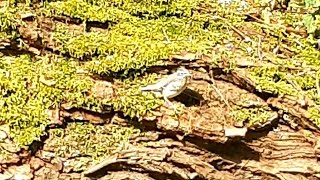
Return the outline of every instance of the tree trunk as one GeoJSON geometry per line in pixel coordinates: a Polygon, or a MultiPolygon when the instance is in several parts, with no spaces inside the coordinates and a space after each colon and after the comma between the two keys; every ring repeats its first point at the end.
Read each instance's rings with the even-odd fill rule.
{"type": "MultiPolygon", "coordinates": [[[[9,159],[3,157],[0,162],[1,179],[20,176],[24,178],[45,179],[87,179],[91,178],[108,179],[231,179],[320,179],[320,165],[318,159],[320,155],[320,148],[319,129],[311,122],[306,110],[306,104],[311,103],[308,99],[300,100],[289,96],[277,97],[265,92],[258,92],[255,84],[246,73],[246,69],[249,65],[241,59],[237,63],[236,68],[226,73],[228,62],[214,66],[210,64],[210,57],[204,56],[182,59],[191,54],[183,54],[179,56],[172,56],[168,65],[148,68],[148,72],[162,72],[167,69],[171,70],[180,65],[186,66],[194,75],[185,92],[172,100],[175,104],[184,106],[178,114],[164,105],[143,117],[130,119],[120,112],[100,113],[82,109],[70,108],[66,105],[51,111],[52,124],[48,130],[48,136],[43,138],[43,143],[35,142],[28,151],[9,146],[13,143],[0,130],[0,139],[6,139],[2,145],[7,152],[9,159]],[[86,162],[86,157],[76,153],[72,155],[68,154],[68,149],[64,149],[65,154],[57,153],[53,132],[56,127],[66,126],[75,122],[84,121],[89,123],[115,127],[129,127],[133,126],[144,133],[131,137],[122,148],[96,161],[86,162]],[[251,112],[248,117],[241,119],[233,113],[235,109],[239,111],[251,112]]],[[[56,52],[54,43],[51,38],[51,32],[59,18],[51,19],[42,17],[37,21],[29,20],[25,17],[26,26],[18,27],[23,40],[29,45],[29,52],[37,54],[48,52],[56,52]]],[[[97,85],[92,91],[96,93],[101,93],[101,89],[112,95],[115,85],[110,81],[96,81],[97,85]]],[[[69,131],[65,130],[60,142],[67,141],[69,131]]],[[[70,28],[81,29],[80,25],[76,23],[71,23],[70,28]]],[[[15,49],[5,48],[6,54],[15,49]]]]}

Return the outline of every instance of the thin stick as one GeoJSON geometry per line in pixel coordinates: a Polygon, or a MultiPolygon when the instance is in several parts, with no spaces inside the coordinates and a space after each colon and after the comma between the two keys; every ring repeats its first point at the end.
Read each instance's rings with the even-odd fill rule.
{"type": "Polygon", "coordinates": [[[172,43],[171,42],[168,36],[163,28],[162,29],[163,33],[165,36],[168,43],[172,43]]]}
{"type": "Polygon", "coordinates": [[[247,160],[246,163],[243,164],[234,174],[234,176],[239,175],[237,174],[241,171],[239,170],[243,170],[241,169],[249,163],[249,160],[247,160]]]}
{"type": "Polygon", "coordinates": [[[228,22],[226,23],[230,28],[231,26],[232,31],[233,30],[241,36],[244,40],[244,41],[248,42],[246,41],[250,41],[250,38],[243,33],[239,30],[229,23],[228,22]]]}
{"type": "Polygon", "coordinates": [[[282,28],[286,30],[288,32],[293,32],[300,35],[304,36],[307,33],[303,30],[296,30],[292,28],[284,26],[284,25],[275,24],[267,23],[260,19],[250,14],[245,14],[248,16],[256,20],[259,26],[260,24],[267,25],[262,28],[273,29],[271,30],[282,28]]]}
{"type": "Polygon", "coordinates": [[[211,80],[213,84],[212,86],[218,94],[220,97],[228,107],[230,110],[231,108],[231,107],[224,97],[223,96],[219,89],[216,87],[216,84],[213,78],[211,76],[211,80]]]}
{"type": "MultiPolygon", "coordinates": [[[[239,30],[229,23],[227,22],[225,22],[230,28],[241,36],[244,40],[244,41],[248,42],[250,41],[250,37],[247,36],[239,30]]],[[[227,21],[227,19],[219,16],[211,16],[212,19],[218,19],[222,20],[227,21]]]]}
{"type": "Polygon", "coordinates": [[[258,37],[258,56],[261,62],[263,59],[261,53],[261,38],[259,34],[258,37]]]}
{"type": "Polygon", "coordinates": [[[318,72],[316,75],[316,81],[317,93],[319,97],[320,95],[320,88],[319,83],[318,72]]]}

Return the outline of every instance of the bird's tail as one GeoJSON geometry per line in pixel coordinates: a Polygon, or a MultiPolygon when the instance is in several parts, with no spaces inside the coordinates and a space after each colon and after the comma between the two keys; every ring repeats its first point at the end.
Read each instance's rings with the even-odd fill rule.
{"type": "Polygon", "coordinates": [[[143,91],[149,91],[154,89],[155,88],[151,85],[143,87],[141,87],[140,90],[143,91]]]}
{"type": "Polygon", "coordinates": [[[148,91],[157,90],[160,88],[158,86],[154,85],[147,85],[149,86],[141,87],[140,90],[143,91],[148,91]]]}

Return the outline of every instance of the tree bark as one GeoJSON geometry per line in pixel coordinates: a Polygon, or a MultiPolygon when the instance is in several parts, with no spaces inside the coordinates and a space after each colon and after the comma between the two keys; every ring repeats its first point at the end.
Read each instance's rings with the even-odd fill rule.
{"type": "MultiPolygon", "coordinates": [[[[131,138],[129,144],[125,149],[112,154],[99,163],[89,165],[85,171],[65,166],[70,162],[80,157],[61,158],[54,153],[54,149],[47,148],[50,138],[44,140],[43,146],[31,154],[23,155],[25,151],[10,148],[3,143],[2,147],[13,154],[11,160],[1,160],[1,166],[0,170],[3,176],[10,177],[10,169],[20,172],[17,167],[23,166],[31,169],[31,176],[36,179],[75,179],[79,178],[86,179],[90,178],[109,179],[245,179],[320,179],[320,166],[319,161],[320,149],[319,128],[312,123],[306,113],[306,109],[300,101],[289,97],[274,97],[267,93],[257,91],[253,82],[246,74],[246,65],[243,61],[239,60],[237,68],[228,73],[222,71],[227,68],[226,63],[214,66],[210,65],[210,57],[204,56],[188,59],[183,54],[179,56],[172,56],[167,66],[149,68],[148,72],[170,69],[180,65],[185,65],[193,72],[193,78],[184,94],[175,98],[176,103],[185,105],[184,112],[177,118],[170,109],[164,106],[133,122],[129,122],[120,112],[115,112],[103,114],[82,109],[68,108],[67,105],[51,111],[52,127],[63,125],[71,121],[85,120],[93,124],[103,124],[108,123],[120,126],[139,125],[145,135],[131,138]],[[253,108],[262,107],[269,108],[268,112],[274,115],[267,122],[250,126],[248,121],[238,122],[229,114],[235,106],[243,106],[242,108],[253,108]],[[253,103],[247,107],[243,105],[243,95],[253,103]]],[[[37,21],[31,21],[25,20],[27,26],[18,28],[23,39],[29,46],[29,51],[36,54],[48,51],[55,52],[55,44],[50,37],[56,20],[44,18],[37,21]]],[[[115,85],[110,82],[97,82],[97,87],[91,91],[99,94],[99,89],[108,89],[111,96],[115,85]]],[[[72,24],[72,28],[81,28],[76,24],[72,24]]]]}

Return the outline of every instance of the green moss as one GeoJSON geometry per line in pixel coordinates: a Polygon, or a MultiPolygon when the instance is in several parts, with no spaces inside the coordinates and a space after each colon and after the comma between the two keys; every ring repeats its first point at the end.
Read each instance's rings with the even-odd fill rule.
{"type": "Polygon", "coordinates": [[[140,87],[143,86],[150,84],[155,82],[155,76],[153,75],[148,75],[150,76],[132,79],[128,79],[124,80],[122,85],[118,88],[117,88],[115,97],[112,99],[112,103],[115,110],[120,110],[130,117],[139,117],[144,115],[149,111],[158,107],[165,102],[161,99],[157,99],[152,93],[143,93],[140,91],[140,87]]]}
{"type": "Polygon", "coordinates": [[[272,111],[267,107],[265,108],[240,108],[233,111],[232,110],[231,117],[233,117],[236,121],[241,122],[248,122],[247,126],[250,127],[258,127],[266,123],[271,120],[274,115],[274,112],[272,111]]]}
{"type": "Polygon", "coordinates": [[[127,74],[128,70],[133,69],[139,70],[144,67],[161,64],[160,59],[167,55],[168,57],[168,52],[164,52],[160,51],[161,47],[165,47],[165,45],[157,44],[153,44],[153,42],[148,43],[144,43],[133,38],[128,36],[123,36],[107,35],[100,33],[86,33],[72,39],[71,38],[65,42],[62,41],[69,38],[65,36],[58,41],[61,42],[61,46],[59,48],[60,52],[65,53],[69,53],[74,57],[82,58],[86,56],[92,56],[99,53],[99,56],[94,58],[86,64],[87,69],[88,69],[92,72],[99,74],[111,75],[119,72],[127,74]],[[155,46],[154,49],[149,47],[155,46]]]}
{"type": "Polygon", "coordinates": [[[156,65],[164,64],[163,59],[167,58],[172,54],[176,52],[187,51],[205,53],[215,44],[215,39],[221,38],[212,32],[202,29],[204,22],[190,21],[189,22],[185,19],[178,19],[174,18],[166,18],[154,21],[146,20],[141,20],[135,23],[131,22],[120,23],[110,29],[109,33],[93,32],[85,33],[78,35],[73,34],[62,27],[58,26],[57,30],[54,34],[54,39],[57,43],[57,49],[63,53],[68,53],[72,56],[77,58],[92,57],[92,60],[86,63],[89,70],[97,74],[111,75],[114,73],[122,73],[120,75],[126,76],[129,69],[138,70],[156,65]]]}
{"type": "Polygon", "coordinates": [[[118,9],[129,13],[133,15],[136,15],[148,17],[156,17],[168,15],[172,14],[176,14],[182,16],[191,16],[192,10],[202,1],[198,0],[190,0],[192,1],[178,0],[167,1],[159,0],[154,1],[142,0],[112,0],[108,1],[98,0],[86,0],[82,2],[87,2],[89,7],[89,5],[94,5],[98,7],[105,8],[114,7],[118,8],[118,9]]]}
{"type": "Polygon", "coordinates": [[[144,76],[137,78],[130,78],[122,80],[116,80],[114,87],[114,93],[112,97],[98,98],[92,95],[76,96],[69,96],[68,102],[72,103],[71,107],[79,107],[83,108],[97,112],[103,112],[113,110],[122,112],[126,115],[132,118],[136,117],[140,117],[146,114],[147,112],[160,106],[164,103],[163,99],[155,97],[153,93],[143,93],[140,91],[140,87],[156,82],[154,73],[153,75],[144,76]]]}
{"type": "Polygon", "coordinates": [[[1,63],[0,84],[1,92],[0,115],[1,123],[9,124],[11,132],[10,135],[19,145],[28,145],[35,140],[39,140],[40,136],[44,135],[46,126],[50,123],[50,118],[47,110],[54,108],[58,108],[60,104],[66,102],[71,103],[73,107],[80,107],[96,111],[105,111],[107,106],[123,112],[131,117],[144,115],[147,111],[156,108],[162,104],[162,100],[157,99],[151,94],[143,94],[139,91],[139,87],[152,80],[153,76],[145,77],[145,80],[139,79],[118,81],[118,86],[112,99],[108,98],[99,99],[87,94],[90,91],[94,82],[87,74],[80,75],[76,72],[82,68],[78,62],[60,57],[54,56],[47,56],[32,58],[25,55],[18,57],[10,57],[4,56],[0,59],[1,63]]]}
{"type": "Polygon", "coordinates": [[[64,129],[53,129],[49,130],[49,139],[46,143],[44,148],[52,150],[57,153],[58,156],[63,157],[73,157],[78,155],[85,156],[89,156],[91,160],[97,160],[102,158],[117,150],[120,150],[124,148],[126,143],[129,143],[129,139],[134,136],[138,136],[141,131],[132,127],[122,127],[115,125],[107,124],[109,125],[99,126],[90,124],[76,123],[71,123],[64,129]]]}
{"type": "Polygon", "coordinates": [[[320,66],[320,55],[319,50],[318,50],[311,45],[312,44],[307,44],[294,58],[300,59],[301,63],[306,64],[304,65],[320,66]]]}
{"type": "Polygon", "coordinates": [[[282,71],[279,68],[275,67],[259,67],[255,68],[250,68],[250,73],[251,77],[257,84],[256,88],[261,92],[269,92],[269,93],[282,95],[285,94],[294,95],[298,95],[299,92],[290,84],[287,81],[287,76],[288,72],[282,71]]]}
{"type": "MultiPolygon", "coordinates": [[[[204,14],[195,9],[200,8],[200,1],[197,0],[189,2],[178,0],[167,3],[163,1],[154,1],[150,2],[138,1],[92,1],[71,0],[67,1],[54,2],[45,7],[55,14],[79,18],[86,21],[97,21],[102,22],[111,21],[116,23],[110,25],[107,32],[86,32],[76,35],[62,27],[58,26],[54,34],[53,38],[57,43],[57,49],[62,53],[69,54],[73,57],[90,60],[86,65],[87,69],[91,72],[101,75],[116,76],[127,77],[132,70],[140,72],[151,66],[164,64],[169,55],[183,51],[206,54],[211,54],[211,48],[222,41],[227,38],[231,40],[229,36],[220,30],[228,27],[223,20],[218,20],[214,19],[208,14],[204,14]],[[170,15],[170,11],[185,15],[165,17],[164,11],[170,15]],[[141,18],[141,13],[158,17],[154,19],[141,18]],[[190,14],[191,10],[194,14],[190,14]]],[[[240,25],[243,20],[241,16],[233,11],[224,11],[222,6],[215,3],[210,4],[215,10],[216,14],[227,15],[234,18],[230,22],[240,25]]],[[[230,7],[235,10],[239,5],[230,7]]],[[[231,39],[236,41],[236,37],[231,39]]]]}
{"type": "Polygon", "coordinates": [[[45,129],[50,120],[46,110],[52,108],[57,108],[59,104],[65,100],[68,94],[73,94],[74,96],[78,96],[89,89],[91,85],[90,80],[86,77],[82,77],[76,74],[77,68],[71,61],[65,61],[65,59],[44,57],[38,58],[35,61],[26,55],[23,55],[17,58],[5,56],[0,58],[1,71],[0,78],[1,95],[0,114],[1,123],[9,124],[11,129],[11,137],[20,145],[28,145],[34,140],[38,140],[40,136],[45,134],[45,129]]]}
{"type": "Polygon", "coordinates": [[[0,9],[0,37],[4,39],[13,39],[17,38],[18,34],[16,30],[18,24],[22,24],[22,21],[18,19],[16,13],[18,12],[18,8],[4,7],[0,9]]]}
{"type": "Polygon", "coordinates": [[[13,8],[2,8],[0,14],[0,31],[9,31],[16,28],[17,23],[16,16],[15,14],[17,10],[13,8]]]}
{"type": "Polygon", "coordinates": [[[72,56],[78,58],[90,57],[92,60],[87,63],[87,68],[92,72],[102,75],[112,75],[114,72],[117,75],[126,76],[129,70],[138,70],[156,65],[165,64],[163,60],[168,58],[171,54],[183,51],[208,54],[211,48],[224,39],[225,34],[219,31],[215,25],[210,25],[204,28],[205,21],[193,20],[182,18],[170,17],[168,18],[160,18],[156,20],[145,20],[122,22],[110,27],[109,31],[105,33],[99,32],[89,32],[76,35],[69,31],[65,28],[58,26],[54,34],[54,39],[57,43],[57,49],[63,53],[68,53],[72,56]]]}
{"type": "Polygon", "coordinates": [[[309,107],[307,111],[309,115],[311,121],[313,121],[319,128],[320,126],[320,119],[319,110],[320,110],[318,106],[316,107],[309,107]]]}
{"type": "MultiPolygon", "coordinates": [[[[52,32],[52,35],[54,39],[56,46],[59,47],[63,46],[63,44],[69,41],[73,38],[77,36],[78,34],[72,31],[69,31],[68,26],[63,23],[57,23],[54,32],[52,32]]],[[[58,50],[61,51],[63,53],[67,52],[66,51],[65,49],[61,48],[58,50]]]]}
{"type": "Polygon", "coordinates": [[[82,0],[71,0],[67,1],[63,1],[53,2],[47,4],[46,9],[52,11],[50,12],[56,15],[66,15],[75,18],[77,18],[88,21],[94,21],[103,22],[103,23],[108,21],[117,22],[121,20],[125,20],[130,21],[134,20],[134,17],[130,15],[130,14],[115,7],[103,7],[89,4],[82,0]]]}
{"type": "MultiPolygon", "coordinates": [[[[319,73],[316,72],[319,70],[319,58],[320,54],[316,47],[317,42],[309,37],[310,38],[297,38],[297,35],[291,35],[293,34],[285,36],[281,35],[281,40],[278,44],[281,50],[280,54],[281,56],[272,55],[266,60],[270,60],[274,65],[274,67],[266,66],[257,67],[248,69],[251,78],[256,84],[257,89],[262,92],[268,92],[277,95],[289,95],[297,97],[304,95],[313,100],[316,104],[317,107],[320,102],[317,81],[319,81],[319,73]]],[[[307,109],[311,117],[311,121],[312,121],[319,126],[319,119],[317,116],[317,108],[312,107],[307,109]]],[[[267,48],[268,44],[266,44],[267,48]]]]}
{"type": "MultiPolygon", "coordinates": [[[[299,67],[306,65],[319,67],[319,51],[315,47],[316,42],[309,39],[299,39],[292,35],[286,33],[284,28],[263,26],[256,23],[248,28],[244,15],[248,9],[238,10],[240,3],[233,3],[227,7],[212,1],[187,0],[160,1],[134,0],[65,0],[46,3],[42,10],[48,16],[54,15],[65,16],[82,20],[85,26],[86,22],[103,23],[107,24],[108,28],[98,32],[86,32],[85,28],[78,31],[58,23],[51,39],[55,42],[55,49],[64,55],[68,54],[73,58],[63,58],[59,56],[48,56],[32,58],[26,55],[15,57],[4,56],[0,58],[1,64],[0,85],[1,89],[0,114],[0,123],[5,123],[10,125],[12,131],[11,135],[19,145],[27,145],[45,134],[44,130],[50,121],[46,110],[57,107],[62,103],[70,103],[72,107],[78,107],[100,112],[105,112],[112,109],[123,112],[130,117],[136,117],[143,116],[147,111],[157,108],[163,103],[162,99],[155,98],[151,93],[142,93],[138,88],[155,81],[155,75],[138,77],[149,67],[166,64],[166,60],[171,54],[186,51],[205,54],[213,56],[212,63],[226,62],[230,63],[230,69],[235,69],[235,63],[237,59],[244,58],[253,62],[259,61],[258,54],[258,40],[255,33],[248,33],[253,42],[244,43],[241,38],[231,35],[234,31],[230,25],[244,32],[246,28],[255,30],[261,33],[266,31],[265,38],[261,43],[262,53],[268,53],[264,60],[269,60],[280,67],[275,68],[267,67],[248,68],[250,75],[257,85],[258,90],[280,95],[285,94],[297,96],[302,93],[300,88],[319,105],[316,79],[297,70],[292,70],[280,66],[299,67]],[[93,74],[103,76],[111,76],[115,78],[114,97],[96,98],[89,93],[95,81],[88,77],[93,74]],[[237,47],[237,51],[232,51],[221,48],[219,53],[212,54],[211,50],[217,45],[225,46],[226,40],[237,47]],[[270,53],[278,45],[281,50],[280,55],[285,55],[285,59],[270,53]],[[86,74],[78,74],[79,70],[85,70],[86,74]],[[284,52],[290,51],[290,58],[284,52]],[[214,19],[218,16],[226,19],[214,19]],[[253,52],[246,52],[250,47],[253,52]]],[[[14,34],[17,24],[22,24],[16,14],[18,9],[12,6],[0,12],[0,34],[4,37],[14,34]]],[[[234,112],[237,120],[248,120],[252,125],[267,121],[270,115],[267,109],[240,109],[234,112]]],[[[297,15],[280,16],[276,14],[278,22],[286,25],[291,23],[295,27],[299,27],[301,17],[297,15]]],[[[309,109],[313,116],[312,120],[318,123],[315,110],[309,109]]],[[[87,130],[74,131],[79,132],[91,133],[90,126],[87,130]]]]}

